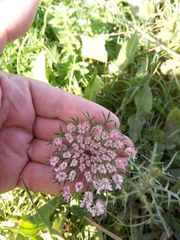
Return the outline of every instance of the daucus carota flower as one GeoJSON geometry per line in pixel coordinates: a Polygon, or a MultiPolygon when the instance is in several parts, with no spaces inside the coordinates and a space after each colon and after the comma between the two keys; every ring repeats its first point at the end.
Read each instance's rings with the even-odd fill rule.
{"type": "Polygon", "coordinates": [[[134,148],[130,147],[127,147],[125,150],[125,151],[129,156],[130,157],[134,160],[135,160],[136,156],[136,152],[134,148]]]}
{"type": "Polygon", "coordinates": [[[55,156],[52,156],[49,160],[50,165],[54,167],[56,166],[56,165],[59,161],[59,157],[55,156]]]}
{"type": "Polygon", "coordinates": [[[75,184],[75,188],[76,192],[80,192],[83,188],[84,184],[81,182],[76,182],[75,184]]]}
{"type": "Polygon", "coordinates": [[[71,192],[70,191],[70,187],[69,186],[65,186],[63,189],[62,196],[68,203],[70,200],[70,196],[71,192]]]}
{"type": "Polygon", "coordinates": [[[73,119],[66,124],[66,129],[59,132],[57,136],[51,139],[50,142],[55,149],[51,157],[49,157],[49,164],[53,171],[53,177],[55,181],[62,186],[64,186],[62,192],[62,196],[68,203],[72,194],[80,192],[83,197],[80,207],[85,208],[91,213],[93,217],[103,215],[106,211],[106,207],[107,203],[103,200],[108,197],[108,192],[116,191],[122,188],[125,173],[128,166],[128,160],[124,157],[124,153],[135,161],[136,156],[136,152],[134,148],[127,145],[127,141],[124,135],[117,129],[108,129],[107,125],[110,120],[110,113],[106,118],[104,115],[104,125],[92,122],[94,118],[90,118],[89,114],[84,114],[88,120],[85,122],[73,119]]]}

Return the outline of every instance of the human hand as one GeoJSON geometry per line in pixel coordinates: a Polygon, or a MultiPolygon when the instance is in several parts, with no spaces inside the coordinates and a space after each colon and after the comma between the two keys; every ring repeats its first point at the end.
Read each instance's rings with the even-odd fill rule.
{"type": "MultiPolygon", "coordinates": [[[[24,77],[4,73],[0,73],[0,158],[0,193],[2,193],[13,189],[18,186],[24,188],[21,178],[22,178],[30,190],[35,192],[52,193],[58,193],[60,189],[59,185],[53,184],[51,168],[45,164],[47,156],[50,156],[53,150],[47,143],[54,133],[59,131],[60,125],[63,127],[65,121],[70,120],[71,117],[78,118],[82,121],[86,120],[86,119],[82,112],[86,112],[88,111],[91,116],[96,116],[95,121],[103,123],[104,119],[102,112],[106,115],[108,115],[109,111],[103,107],[98,105],[97,104],[76,96],[64,91],[53,87],[45,83],[24,77]]],[[[117,117],[111,113],[111,119],[115,121],[118,128],[119,124],[119,121],[117,117]]],[[[132,146],[132,142],[127,138],[127,145],[132,146]]],[[[114,127],[114,123],[110,123],[108,127],[114,127]]]]}
{"type": "MultiPolygon", "coordinates": [[[[96,116],[96,122],[103,122],[102,111],[107,115],[109,111],[98,105],[43,83],[30,79],[18,76],[0,73],[0,162],[1,166],[0,171],[0,193],[13,189],[17,186],[24,187],[20,177],[22,177],[30,190],[37,192],[38,191],[46,193],[59,193],[59,186],[52,184],[51,177],[51,169],[45,165],[45,157],[50,155],[53,149],[47,146],[48,139],[53,136],[51,135],[59,130],[59,126],[72,117],[79,117],[81,121],[85,120],[82,112],[88,111],[92,116],[96,116]]],[[[19,0],[15,1],[11,0],[7,0],[0,3],[0,54],[6,44],[26,32],[32,23],[40,0],[19,0]],[[19,11],[14,11],[15,8],[19,11]]],[[[118,127],[119,120],[111,113],[111,119],[115,121],[118,127]]],[[[132,142],[127,139],[127,145],[132,146],[132,142]]]]}
{"type": "Polygon", "coordinates": [[[33,21],[39,4],[39,0],[15,0],[17,1],[12,0],[8,0],[1,2],[1,0],[0,1],[0,53],[2,52],[4,48],[7,43],[14,40],[25,33],[29,28],[31,25],[33,21]]]}

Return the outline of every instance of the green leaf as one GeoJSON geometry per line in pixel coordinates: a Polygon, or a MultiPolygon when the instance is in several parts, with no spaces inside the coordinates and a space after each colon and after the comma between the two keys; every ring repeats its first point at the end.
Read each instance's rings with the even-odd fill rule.
{"type": "MultiPolygon", "coordinates": [[[[174,169],[169,169],[169,171],[168,172],[172,175],[174,179],[178,180],[180,176],[180,169],[178,169],[180,168],[176,169],[172,168],[174,169]]],[[[179,180],[179,182],[180,182],[180,181],[179,180]]]]}
{"type": "Polygon", "coordinates": [[[102,62],[106,63],[107,61],[107,52],[105,48],[105,35],[102,34],[94,37],[92,37],[81,35],[82,44],[82,48],[81,52],[83,57],[88,58],[89,58],[102,62]]]}
{"type": "Polygon", "coordinates": [[[176,107],[174,107],[169,113],[167,117],[167,120],[171,120],[175,122],[177,126],[180,126],[180,109],[176,107]]]}
{"type": "Polygon", "coordinates": [[[33,236],[37,234],[38,234],[39,230],[39,227],[34,218],[30,216],[27,216],[23,218],[20,224],[19,232],[27,236],[33,236]]]}
{"type": "Polygon", "coordinates": [[[136,94],[135,98],[135,102],[137,109],[137,111],[144,115],[145,116],[149,115],[152,108],[152,101],[153,101],[151,89],[148,84],[147,82],[142,89],[136,94]]]}
{"type": "Polygon", "coordinates": [[[166,120],[164,129],[165,133],[166,141],[166,145],[174,145],[179,144],[180,146],[180,112],[179,108],[175,107],[169,112],[169,113],[166,120]]]}
{"type": "Polygon", "coordinates": [[[180,239],[180,230],[179,232],[180,228],[180,221],[174,217],[174,215],[170,213],[164,213],[163,216],[168,225],[169,226],[170,226],[174,233],[177,239],[180,239]]]}
{"type": "MultiPolygon", "coordinates": [[[[175,184],[174,185],[171,189],[171,191],[177,193],[179,190],[180,192],[180,181],[175,184]]],[[[177,177],[179,177],[180,175],[180,170],[177,170],[176,175],[177,173],[177,177]]],[[[172,176],[172,174],[171,169],[170,171],[169,171],[172,176]]],[[[174,176],[174,175],[173,174],[173,176],[174,176]]]]}
{"type": "Polygon", "coordinates": [[[129,131],[129,135],[131,139],[132,137],[133,142],[135,142],[140,138],[142,129],[146,121],[146,117],[149,115],[152,108],[152,92],[147,82],[142,89],[136,94],[135,99],[135,103],[137,110],[136,114],[131,115],[128,119],[128,125],[130,126],[129,131]]]}
{"type": "Polygon", "coordinates": [[[147,233],[146,231],[146,233],[142,235],[142,239],[145,240],[160,239],[161,233],[160,229],[158,232],[157,230],[154,232],[147,233]]]}
{"type": "MultiPolygon", "coordinates": [[[[44,239],[40,236],[34,236],[29,239],[31,240],[42,240],[44,239]]],[[[27,238],[26,237],[26,239],[27,239],[27,238]]]]}
{"type": "Polygon", "coordinates": [[[95,70],[91,81],[89,83],[85,89],[83,97],[89,100],[94,101],[95,101],[96,97],[96,96],[101,89],[102,87],[102,83],[101,81],[97,75],[97,70],[95,70]]]}
{"type": "Polygon", "coordinates": [[[145,118],[144,116],[139,114],[140,113],[138,113],[131,115],[128,119],[128,125],[130,126],[129,131],[129,135],[132,140],[134,143],[140,138],[141,134],[142,128],[145,122],[145,118]]]}
{"type": "Polygon", "coordinates": [[[136,32],[126,41],[125,41],[118,55],[118,56],[117,60],[113,62],[119,69],[121,71],[122,71],[127,68],[128,65],[134,61],[134,56],[138,48],[139,38],[137,32],[136,32]]]}
{"type": "Polygon", "coordinates": [[[60,235],[61,232],[64,226],[64,224],[67,218],[68,211],[64,211],[66,212],[62,212],[58,213],[54,218],[56,219],[53,221],[53,227],[52,225],[53,231],[53,235],[60,235]]]}
{"type": "Polygon", "coordinates": [[[59,198],[54,198],[49,202],[38,209],[38,213],[34,214],[33,216],[29,215],[25,216],[22,220],[20,224],[19,232],[25,235],[31,236],[36,235],[39,231],[40,229],[44,229],[46,228],[50,230],[51,230],[51,226],[50,228],[51,222],[51,218],[53,215],[56,209],[59,204],[59,198]],[[41,220],[44,219],[45,219],[45,221],[41,220]]]}
{"type": "Polygon", "coordinates": [[[27,238],[21,234],[19,233],[18,233],[15,239],[16,240],[27,240],[27,238]]]}

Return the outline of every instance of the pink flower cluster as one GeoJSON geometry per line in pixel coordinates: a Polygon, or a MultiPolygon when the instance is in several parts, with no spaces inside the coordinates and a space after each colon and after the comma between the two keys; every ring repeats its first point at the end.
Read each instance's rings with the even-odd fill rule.
{"type": "Polygon", "coordinates": [[[102,125],[93,123],[88,114],[87,117],[88,121],[82,123],[77,120],[73,120],[66,125],[66,129],[64,132],[61,128],[61,132],[55,137],[51,139],[51,144],[56,148],[53,154],[49,159],[49,163],[53,170],[53,177],[56,182],[65,184],[62,193],[62,197],[68,202],[70,201],[70,197],[73,192],[79,193],[85,190],[83,199],[79,207],[86,208],[91,213],[93,217],[103,215],[106,209],[106,204],[102,200],[104,193],[108,193],[108,191],[114,191],[121,188],[123,181],[122,173],[125,172],[128,165],[128,161],[125,157],[121,157],[121,153],[124,152],[131,158],[135,160],[136,153],[135,149],[126,145],[125,136],[116,129],[108,130],[107,125],[108,119],[105,119],[106,124],[102,125]]]}

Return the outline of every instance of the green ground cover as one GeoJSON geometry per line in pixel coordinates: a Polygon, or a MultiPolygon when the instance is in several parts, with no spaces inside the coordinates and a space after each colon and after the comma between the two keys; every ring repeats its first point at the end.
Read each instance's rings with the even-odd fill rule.
{"type": "Polygon", "coordinates": [[[64,0],[60,1],[50,0],[42,0],[33,25],[25,36],[8,45],[0,57],[0,70],[7,72],[44,80],[55,86],[103,105],[117,115],[121,122],[121,130],[133,140],[138,152],[137,160],[131,163],[131,168],[124,183],[122,191],[112,194],[107,214],[105,217],[96,221],[96,226],[84,219],[85,212],[78,207],[79,202],[76,198],[68,205],[58,198],[51,195],[35,194],[17,189],[0,196],[0,239],[32,239],[110,239],[153,240],[180,239],[180,80],[180,5],[178,0],[159,0],[155,1],[147,0],[88,0],[64,0]]]}

